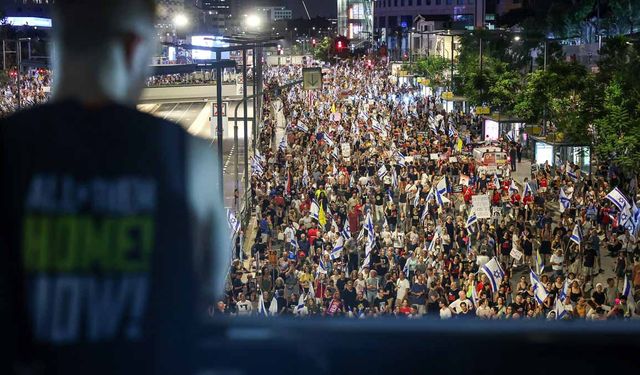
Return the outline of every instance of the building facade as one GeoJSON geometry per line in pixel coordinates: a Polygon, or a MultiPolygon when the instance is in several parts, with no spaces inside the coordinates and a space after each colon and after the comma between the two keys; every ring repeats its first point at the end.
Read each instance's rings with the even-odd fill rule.
{"type": "Polygon", "coordinates": [[[196,0],[195,3],[196,12],[201,24],[203,31],[217,35],[223,35],[230,24],[232,12],[231,7],[231,0],[196,0]]]}
{"type": "Polygon", "coordinates": [[[392,56],[399,58],[407,58],[409,54],[418,52],[422,54],[433,53],[447,54],[450,47],[445,47],[446,36],[438,35],[447,30],[461,30],[477,28],[493,28],[496,17],[514,9],[522,7],[522,0],[374,0],[374,25],[375,34],[377,43],[387,45],[392,56]]]}
{"type": "Polygon", "coordinates": [[[373,20],[374,18],[374,6],[375,1],[369,0],[337,0],[337,20],[338,34],[346,37],[351,40],[352,46],[359,47],[366,42],[372,42],[374,38],[373,20]]]}

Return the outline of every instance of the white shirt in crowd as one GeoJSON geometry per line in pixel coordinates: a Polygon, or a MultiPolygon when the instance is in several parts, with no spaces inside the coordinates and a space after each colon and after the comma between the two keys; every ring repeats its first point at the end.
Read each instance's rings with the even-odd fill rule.
{"type": "Polygon", "coordinates": [[[238,316],[249,316],[252,314],[252,310],[253,308],[252,303],[248,300],[244,300],[246,301],[238,301],[236,305],[237,306],[238,316]]]}
{"type": "Polygon", "coordinates": [[[551,257],[550,260],[552,264],[552,269],[555,271],[562,271],[563,267],[562,264],[564,260],[564,257],[561,255],[559,256],[554,253],[551,257]]]}
{"type": "Polygon", "coordinates": [[[478,255],[476,261],[477,264],[479,268],[481,268],[491,259],[486,255],[478,255]]]}
{"type": "Polygon", "coordinates": [[[450,309],[448,307],[444,307],[440,309],[440,318],[443,319],[448,319],[452,317],[452,313],[450,309]]]}
{"type": "Polygon", "coordinates": [[[398,279],[396,284],[397,288],[397,298],[398,300],[402,300],[406,298],[406,296],[407,292],[410,287],[410,285],[409,280],[405,278],[406,279],[398,279]]]}

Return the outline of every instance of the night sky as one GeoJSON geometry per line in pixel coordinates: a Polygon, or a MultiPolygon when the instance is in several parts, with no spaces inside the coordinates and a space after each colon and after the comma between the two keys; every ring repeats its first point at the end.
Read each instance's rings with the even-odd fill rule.
{"type": "MultiPolygon", "coordinates": [[[[337,10],[337,0],[305,0],[310,16],[313,17],[318,16],[335,18],[337,10]]],[[[287,0],[287,7],[293,11],[293,18],[307,17],[301,0],[287,0]]]]}

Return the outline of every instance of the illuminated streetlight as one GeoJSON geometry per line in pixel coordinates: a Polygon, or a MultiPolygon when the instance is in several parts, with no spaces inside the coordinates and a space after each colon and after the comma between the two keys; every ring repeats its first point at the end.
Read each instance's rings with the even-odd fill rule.
{"type": "Polygon", "coordinates": [[[189,24],[189,20],[186,15],[182,14],[178,14],[174,17],[173,22],[175,26],[175,27],[180,28],[187,26],[189,24]]]}
{"type": "Polygon", "coordinates": [[[254,14],[251,14],[246,16],[245,21],[245,26],[248,28],[256,29],[260,28],[260,27],[262,23],[262,18],[258,15],[254,14]]]}
{"type": "Polygon", "coordinates": [[[520,41],[521,37],[517,35],[514,37],[515,42],[516,41],[520,41]]]}

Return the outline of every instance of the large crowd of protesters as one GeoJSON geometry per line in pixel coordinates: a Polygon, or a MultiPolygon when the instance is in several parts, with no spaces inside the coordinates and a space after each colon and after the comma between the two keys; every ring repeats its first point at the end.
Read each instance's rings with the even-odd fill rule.
{"type": "Polygon", "coordinates": [[[34,69],[22,74],[20,78],[20,99],[18,95],[18,81],[17,74],[14,70],[8,74],[8,82],[0,87],[0,117],[6,116],[16,111],[21,108],[26,108],[38,104],[45,103],[49,99],[51,80],[50,71],[43,69],[34,69]]]}
{"type": "MultiPolygon", "coordinates": [[[[481,142],[481,120],[472,114],[445,111],[439,95],[423,95],[423,89],[409,84],[399,85],[384,62],[366,64],[361,60],[350,60],[327,67],[323,90],[305,92],[299,84],[265,99],[265,121],[253,159],[251,187],[256,211],[256,233],[249,253],[238,251],[230,272],[226,297],[211,308],[210,314],[281,316],[448,318],[586,320],[628,319],[640,315],[636,302],[640,285],[640,254],[636,240],[638,222],[636,170],[625,173],[614,166],[597,165],[591,174],[567,160],[550,167],[548,162],[528,170],[519,182],[514,173],[521,161],[524,146],[516,139],[501,138],[495,143],[508,157],[507,163],[489,171],[472,153],[481,142]],[[490,204],[490,218],[479,218],[481,200],[490,204]]],[[[277,67],[267,73],[267,82],[283,83],[299,72],[299,68],[277,67]]]]}

